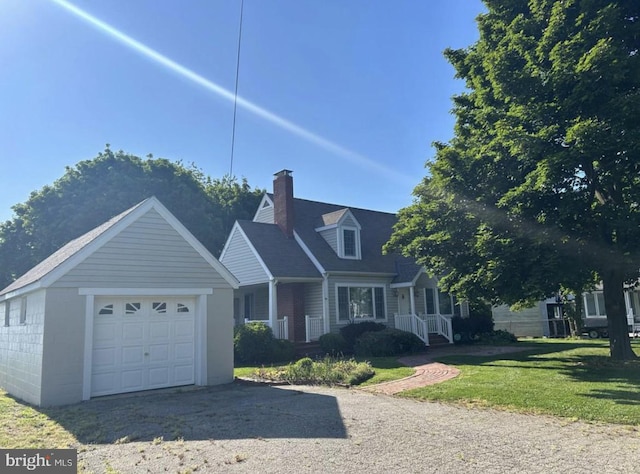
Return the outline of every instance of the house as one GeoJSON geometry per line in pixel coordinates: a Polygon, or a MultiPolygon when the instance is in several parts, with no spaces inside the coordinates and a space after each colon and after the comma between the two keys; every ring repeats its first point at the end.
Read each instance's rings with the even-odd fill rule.
{"type": "Polygon", "coordinates": [[[0,315],[4,315],[4,324],[0,326],[0,386],[12,395],[38,406],[60,405],[77,402],[97,396],[184,385],[211,385],[231,382],[233,378],[232,316],[233,310],[233,292],[238,286],[237,281],[156,198],[150,198],[69,243],[0,292],[0,315]]]}
{"type": "MultiPolygon", "coordinates": [[[[564,337],[571,334],[563,315],[562,303],[553,297],[537,303],[533,306],[519,311],[513,311],[507,305],[495,306],[492,310],[495,329],[503,329],[521,337],[564,337]]],[[[582,321],[584,330],[590,337],[596,338],[607,333],[607,318],[605,308],[604,294],[601,285],[597,285],[594,291],[586,292],[581,295],[582,301],[582,321]]],[[[640,333],[640,290],[630,287],[624,292],[628,323],[630,333],[636,334],[640,333]]]]}
{"type": "Polygon", "coordinates": [[[458,303],[452,296],[438,290],[436,280],[425,273],[425,269],[410,259],[394,254],[384,255],[381,249],[391,234],[397,217],[393,214],[295,198],[292,171],[283,170],[275,174],[273,192],[264,196],[252,221],[236,221],[219,259],[239,281],[240,288],[234,294],[234,317],[237,325],[249,321],[263,321],[272,328],[276,337],[302,343],[315,341],[323,334],[336,331],[351,322],[374,321],[415,333],[428,345],[430,334],[442,334],[452,342],[451,317],[455,314],[468,315],[468,305],[458,303]]]}

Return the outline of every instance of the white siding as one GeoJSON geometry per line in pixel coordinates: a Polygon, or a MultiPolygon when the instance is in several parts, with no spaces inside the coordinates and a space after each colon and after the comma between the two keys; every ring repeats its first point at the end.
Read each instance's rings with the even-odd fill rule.
{"type": "Polygon", "coordinates": [[[546,322],[543,318],[544,313],[543,310],[544,302],[540,302],[538,305],[518,311],[511,311],[507,305],[503,305],[492,308],[492,314],[494,322],[494,330],[506,330],[517,336],[542,337],[544,334],[544,325],[546,322]]]}
{"type": "MultiPolygon", "coordinates": [[[[274,209],[273,205],[269,205],[266,207],[261,207],[256,213],[254,218],[254,222],[258,222],[262,223],[273,224],[274,222],[274,209]]],[[[263,204],[267,201],[263,201],[262,204],[263,204]]]]}
{"type": "Polygon", "coordinates": [[[227,288],[228,284],[195,249],[154,210],[151,210],[122,231],[89,257],[58,280],[51,286],[58,287],[84,287],[88,286],[115,287],[131,286],[136,287],[208,287],[227,288]]]}
{"type": "MultiPolygon", "coordinates": [[[[0,386],[14,396],[30,403],[38,405],[41,401],[41,381],[43,357],[43,345],[45,298],[45,290],[40,290],[20,298],[15,298],[9,301],[10,307],[10,326],[4,326],[4,320],[0,328],[0,386]],[[21,308],[26,301],[26,320],[24,324],[19,323],[21,308]]],[[[1,314],[4,315],[4,308],[5,302],[1,306],[1,314]]]]}
{"type": "Polygon", "coordinates": [[[236,229],[233,233],[227,247],[226,251],[221,259],[221,263],[239,280],[241,286],[267,282],[269,278],[266,272],[256,257],[240,231],[236,229]]]}
{"type": "Polygon", "coordinates": [[[350,213],[346,215],[345,216],[344,220],[340,223],[342,226],[353,227],[358,227],[359,225],[351,213],[350,215],[350,213]]]}
{"type": "Polygon", "coordinates": [[[320,234],[331,247],[337,255],[339,253],[337,235],[337,228],[332,228],[330,229],[323,230],[319,232],[320,234]]]}
{"type": "Polygon", "coordinates": [[[311,317],[322,317],[323,315],[322,283],[309,283],[304,286],[305,314],[311,317]]]}

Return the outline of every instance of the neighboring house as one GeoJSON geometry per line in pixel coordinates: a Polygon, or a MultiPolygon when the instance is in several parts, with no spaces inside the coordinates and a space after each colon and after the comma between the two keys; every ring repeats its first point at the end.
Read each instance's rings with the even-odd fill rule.
{"type": "Polygon", "coordinates": [[[440,333],[452,340],[450,322],[453,314],[469,315],[467,304],[458,304],[453,297],[437,290],[436,280],[428,276],[423,268],[411,260],[395,254],[383,255],[382,248],[391,235],[397,217],[392,214],[294,198],[292,172],[284,170],[275,175],[273,193],[264,196],[252,221],[236,221],[219,259],[241,283],[234,300],[234,315],[237,325],[249,321],[263,321],[272,327],[277,337],[298,342],[312,342],[324,333],[335,332],[351,322],[374,321],[416,333],[428,344],[428,333],[440,333]]]}
{"type": "Polygon", "coordinates": [[[35,405],[44,406],[74,403],[96,396],[183,385],[211,385],[231,382],[233,378],[233,294],[237,281],[156,198],[150,198],[66,245],[0,292],[0,314],[4,315],[4,325],[0,325],[0,386],[12,395],[35,405]]]}
{"type": "MultiPolygon", "coordinates": [[[[505,305],[494,307],[492,311],[495,329],[503,329],[522,337],[562,337],[570,335],[568,326],[563,316],[562,305],[556,298],[550,298],[520,311],[512,311],[505,305]]],[[[598,337],[606,333],[607,323],[604,296],[601,286],[597,286],[593,292],[586,292],[581,295],[583,311],[582,320],[585,332],[591,337],[598,337]]],[[[640,290],[630,288],[625,291],[625,300],[629,329],[630,333],[636,334],[640,332],[640,290]]]]}

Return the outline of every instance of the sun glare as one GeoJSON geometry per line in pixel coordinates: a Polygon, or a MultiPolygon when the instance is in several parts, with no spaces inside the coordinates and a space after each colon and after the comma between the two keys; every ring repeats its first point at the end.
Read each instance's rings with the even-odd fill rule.
{"type": "MultiPolygon", "coordinates": [[[[234,93],[207,79],[118,30],[105,22],[88,13],[65,0],[51,0],[56,4],[126,46],[170,70],[233,103],[235,97],[234,93]]],[[[298,125],[250,101],[237,96],[237,105],[272,124],[324,149],[331,153],[342,157],[360,166],[392,178],[399,182],[412,183],[413,179],[372,160],[364,155],[352,151],[298,125]]]]}

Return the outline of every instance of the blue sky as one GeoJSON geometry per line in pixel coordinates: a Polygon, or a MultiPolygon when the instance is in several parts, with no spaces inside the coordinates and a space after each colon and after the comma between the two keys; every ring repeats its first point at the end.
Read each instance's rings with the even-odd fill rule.
{"type": "MultiPolygon", "coordinates": [[[[453,135],[452,96],[464,88],[441,53],[447,47],[459,48],[471,45],[478,37],[475,19],[485,8],[480,0],[245,0],[238,92],[241,99],[237,114],[233,174],[247,179],[250,185],[271,189],[273,173],[285,168],[293,170],[296,197],[393,212],[412,203],[411,191],[425,174],[424,162],[433,157],[432,141],[447,141],[453,135]]],[[[26,201],[30,194],[64,175],[65,167],[96,156],[108,142],[112,149],[194,163],[214,179],[230,173],[234,86],[235,82],[240,0],[0,0],[0,220],[10,219],[13,205],[26,201]]]]}

